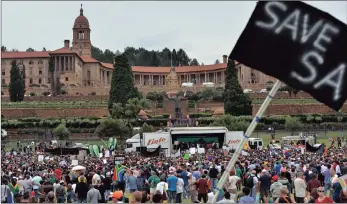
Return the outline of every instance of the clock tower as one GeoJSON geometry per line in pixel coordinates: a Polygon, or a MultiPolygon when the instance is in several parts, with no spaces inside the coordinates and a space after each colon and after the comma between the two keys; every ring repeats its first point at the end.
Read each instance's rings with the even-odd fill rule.
{"type": "Polygon", "coordinates": [[[91,47],[90,32],[91,32],[88,19],[84,16],[83,12],[82,3],[81,5],[80,14],[75,20],[73,28],[73,33],[72,50],[81,56],[84,55],[91,55],[91,47]]]}

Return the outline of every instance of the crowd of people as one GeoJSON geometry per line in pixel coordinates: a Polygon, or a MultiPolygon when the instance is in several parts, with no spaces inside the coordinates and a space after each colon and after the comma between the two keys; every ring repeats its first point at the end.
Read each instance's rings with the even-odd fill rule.
{"type": "MultiPolygon", "coordinates": [[[[211,203],[217,188],[218,182],[234,152],[220,149],[209,149],[203,154],[190,155],[189,159],[183,159],[184,152],[177,158],[156,157],[152,158],[146,158],[136,153],[127,153],[124,161],[115,164],[114,158],[117,154],[108,158],[92,157],[88,156],[77,162],[86,169],[79,171],[72,171],[72,156],[56,156],[44,155],[44,160],[38,161],[38,152],[33,151],[24,153],[20,148],[7,152],[3,151],[1,159],[1,203],[105,203],[109,202],[118,203],[201,203],[211,203]],[[116,169],[124,169],[119,175],[116,169]]],[[[234,168],[228,172],[229,176],[218,196],[217,203],[330,203],[338,203],[347,202],[347,193],[338,178],[347,173],[345,159],[345,148],[332,147],[323,154],[308,153],[302,154],[300,150],[292,149],[289,156],[280,149],[249,150],[247,156],[240,155],[234,168]]]]}

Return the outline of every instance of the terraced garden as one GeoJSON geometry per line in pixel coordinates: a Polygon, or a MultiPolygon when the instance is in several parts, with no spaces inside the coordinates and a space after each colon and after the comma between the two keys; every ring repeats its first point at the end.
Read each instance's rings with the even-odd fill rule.
{"type": "MultiPolygon", "coordinates": [[[[107,107],[108,102],[106,101],[26,101],[22,102],[2,102],[1,104],[2,108],[98,108],[107,107]]],[[[275,99],[270,103],[275,104],[315,104],[319,103],[317,100],[313,99],[275,99]]],[[[254,99],[252,104],[261,104],[265,100],[261,99],[254,99]]]]}

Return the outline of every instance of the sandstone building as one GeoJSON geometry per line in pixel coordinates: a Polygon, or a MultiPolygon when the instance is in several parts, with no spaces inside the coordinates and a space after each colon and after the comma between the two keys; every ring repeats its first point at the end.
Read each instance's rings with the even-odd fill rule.
{"type": "MultiPolygon", "coordinates": [[[[81,7],[79,16],[75,19],[74,24],[72,29],[73,33],[72,45],[70,45],[70,40],[64,40],[63,47],[53,51],[13,52],[2,52],[1,73],[2,89],[7,96],[6,86],[10,81],[11,60],[16,60],[20,68],[25,64],[27,92],[35,92],[39,94],[45,91],[50,91],[50,87],[52,79],[48,69],[48,64],[51,57],[54,59],[55,69],[54,77],[58,78],[70,95],[87,95],[94,91],[97,95],[108,94],[113,70],[113,65],[109,63],[103,63],[91,57],[91,31],[88,19],[85,16],[81,7]]],[[[227,56],[223,55],[223,63],[210,65],[196,66],[180,66],[173,69],[170,67],[155,67],[133,66],[132,69],[136,86],[143,92],[154,91],[184,90],[185,88],[181,87],[182,83],[191,83],[195,84],[189,88],[197,90],[203,86],[203,83],[209,82],[214,83],[213,86],[224,86],[227,56]]],[[[260,72],[238,63],[237,67],[239,80],[242,87],[251,89],[255,91],[266,87],[269,81],[275,82],[273,78],[263,74],[260,72]]]]}

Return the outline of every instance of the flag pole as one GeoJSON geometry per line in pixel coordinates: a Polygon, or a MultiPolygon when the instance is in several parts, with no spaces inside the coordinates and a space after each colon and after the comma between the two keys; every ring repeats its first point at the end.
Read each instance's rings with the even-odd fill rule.
{"type": "Polygon", "coordinates": [[[217,190],[212,201],[212,203],[216,203],[216,201],[221,190],[222,190],[225,183],[231,171],[239,157],[243,148],[244,148],[245,143],[248,142],[248,138],[251,136],[257,125],[267,108],[276,93],[280,87],[281,85],[281,81],[277,80],[266,98],[258,111],[256,115],[253,119],[246,132],[243,138],[230,161],[227,166],[222,176],[219,181],[217,186],[217,190]]]}

